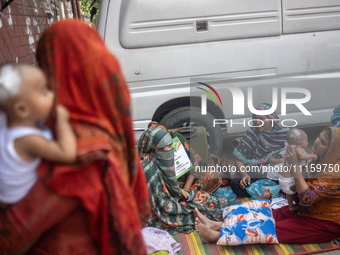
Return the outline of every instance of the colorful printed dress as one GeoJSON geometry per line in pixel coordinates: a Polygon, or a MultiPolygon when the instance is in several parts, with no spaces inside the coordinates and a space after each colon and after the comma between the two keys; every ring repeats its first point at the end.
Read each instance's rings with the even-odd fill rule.
{"type": "Polygon", "coordinates": [[[205,192],[198,192],[190,191],[190,195],[195,195],[203,200],[203,204],[199,204],[192,202],[180,202],[180,189],[175,175],[174,166],[174,153],[173,149],[167,151],[159,150],[172,144],[172,139],[170,135],[166,130],[159,128],[151,128],[144,132],[140,138],[138,145],[138,150],[143,160],[142,164],[147,181],[150,195],[151,212],[151,216],[148,221],[147,226],[154,227],[166,230],[170,233],[183,232],[188,233],[194,230],[195,217],[193,211],[197,207],[199,211],[210,219],[216,221],[222,221],[222,213],[221,208],[227,206],[227,200],[220,197],[211,195],[205,192]]]}
{"type": "Polygon", "coordinates": [[[340,236],[340,156],[340,128],[336,127],[330,127],[331,137],[328,149],[323,162],[316,161],[314,165],[314,170],[310,166],[309,170],[314,174],[311,179],[306,180],[308,187],[298,195],[299,201],[299,207],[297,211],[290,211],[288,206],[273,210],[274,218],[276,222],[276,231],[278,239],[280,243],[317,243],[328,242],[340,236]]]}

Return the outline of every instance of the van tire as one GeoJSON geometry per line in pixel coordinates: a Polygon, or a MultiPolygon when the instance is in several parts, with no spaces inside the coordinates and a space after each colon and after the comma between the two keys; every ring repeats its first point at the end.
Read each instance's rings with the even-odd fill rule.
{"type": "Polygon", "coordinates": [[[191,124],[194,126],[204,126],[206,130],[207,134],[208,146],[209,152],[215,155],[220,155],[223,145],[223,140],[221,128],[219,126],[213,127],[213,122],[215,118],[209,113],[206,115],[202,116],[200,108],[195,107],[191,107],[185,106],[187,107],[181,107],[171,111],[164,116],[159,123],[168,129],[179,128],[179,127],[188,126],[191,124]]]}

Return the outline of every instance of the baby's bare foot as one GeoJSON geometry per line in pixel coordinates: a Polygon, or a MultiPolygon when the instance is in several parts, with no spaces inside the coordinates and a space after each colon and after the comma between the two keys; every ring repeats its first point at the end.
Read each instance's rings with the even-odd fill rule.
{"type": "Polygon", "coordinates": [[[198,209],[196,207],[194,211],[195,219],[197,218],[207,227],[211,229],[211,230],[220,231],[221,225],[222,227],[223,222],[218,222],[209,220],[207,217],[200,213],[198,209]]]}
{"type": "Polygon", "coordinates": [[[218,241],[220,234],[220,232],[218,231],[213,230],[208,227],[201,222],[198,217],[195,220],[195,229],[198,234],[203,240],[203,241],[207,243],[216,242],[218,241]]]}
{"type": "Polygon", "coordinates": [[[273,198],[273,193],[270,192],[270,188],[269,187],[265,187],[265,189],[263,193],[258,199],[269,199],[270,201],[271,202],[273,198]]]}

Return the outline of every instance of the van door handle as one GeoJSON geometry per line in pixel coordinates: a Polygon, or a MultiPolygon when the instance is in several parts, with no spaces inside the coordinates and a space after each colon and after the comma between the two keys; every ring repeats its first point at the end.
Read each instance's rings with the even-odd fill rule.
{"type": "Polygon", "coordinates": [[[197,21],[196,24],[196,31],[199,32],[203,32],[208,30],[208,22],[206,21],[197,21]]]}

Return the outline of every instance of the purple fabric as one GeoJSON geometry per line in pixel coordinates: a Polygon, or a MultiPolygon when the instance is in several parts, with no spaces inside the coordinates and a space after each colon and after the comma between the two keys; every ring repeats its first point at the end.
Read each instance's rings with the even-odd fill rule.
{"type": "Polygon", "coordinates": [[[179,250],[180,252],[181,248],[181,244],[176,242],[171,236],[168,232],[156,228],[150,227],[146,227],[142,229],[142,233],[147,249],[148,254],[150,254],[159,251],[166,251],[171,255],[176,255],[179,250]]]}
{"type": "MultiPolygon", "coordinates": [[[[307,189],[300,194],[298,196],[300,200],[299,204],[303,206],[310,206],[315,203],[321,199],[322,199],[322,196],[319,195],[313,191],[308,187],[307,189]]],[[[319,185],[318,188],[319,190],[319,185]]]]}

